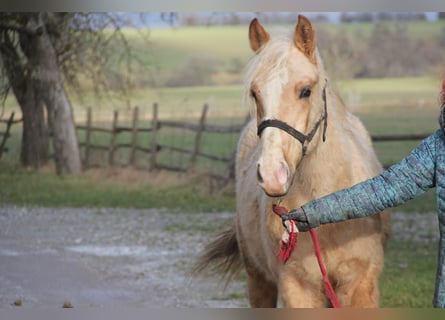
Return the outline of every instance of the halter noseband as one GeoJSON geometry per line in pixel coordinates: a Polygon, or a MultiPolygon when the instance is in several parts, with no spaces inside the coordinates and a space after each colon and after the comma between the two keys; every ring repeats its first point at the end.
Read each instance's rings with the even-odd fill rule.
{"type": "MultiPolygon", "coordinates": [[[[322,121],[324,121],[323,130],[323,143],[326,139],[327,117],[326,85],[326,83],[323,89],[322,97],[324,105],[324,111],[319,120],[315,124],[314,128],[306,135],[292,127],[286,123],[280,120],[276,119],[267,119],[261,122],[258,126],[257,135],[260,136],[263,130],[268,127],[274,127],[282,130],[289,134],[296,139],[302,144],[303,150],[303,155],[305,155],[308,143],[312,140],[320,125],[322,121]]],[[[327,78],[326,81],[327,84],[327,78]]]]}

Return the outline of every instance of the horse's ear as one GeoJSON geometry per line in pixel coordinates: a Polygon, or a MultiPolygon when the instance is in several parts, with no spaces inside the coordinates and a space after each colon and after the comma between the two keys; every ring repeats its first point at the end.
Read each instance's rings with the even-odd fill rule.
{"type": "Polygon", "coordinates": [[[310,21],[303,15],[299,15],[298,22],[295,30],[294,37],[294,42],[295,46],[307,56],[311,62],[316,63],[315,51],[316,47],[315,40],[315,33],[313,29],[310,21]]]}
{"type": "Polygon", "coordinates": [[[259,22],[256,18],[251,21],[249,28],[249,36],[250,46],[252,50],[256,53],[270,40],[270,36],[269,34],[259,22]]]}

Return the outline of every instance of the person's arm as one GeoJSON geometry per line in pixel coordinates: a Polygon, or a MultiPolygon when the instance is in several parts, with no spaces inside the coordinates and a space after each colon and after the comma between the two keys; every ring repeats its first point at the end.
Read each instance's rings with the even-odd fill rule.
{"type": "Polygon", "coordinates": [[[439,130],[437,133],[425,139],[407,156],[402,160],[377,176],[357,184],[349,188],[338,191],[324,197],[308,202],[299,209],[289,212],[289,217],[301,223],[298,228],[302,231],[324,224],[343,221],[348,219],[364,217],[380,212],[389,207],[394,207],[416,197],[435,185],[435,149],[437,139],[443,139],[442,134],[439,130]]]}

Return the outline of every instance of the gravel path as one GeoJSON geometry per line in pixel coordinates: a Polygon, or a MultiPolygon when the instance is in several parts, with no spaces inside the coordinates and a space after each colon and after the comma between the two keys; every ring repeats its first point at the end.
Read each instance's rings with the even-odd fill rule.
{"type": "MultiPolygon", "coordinates": [[[[195,258],[216,228],[230,221],[233,213],[173,213],[163,209],[138,210],[107,208],[100,209],[50,208],[9,207],[0,207],[0,308],[14,308],[14,302],[21,303],[23,307],[39,306],[61,308],[66,301],[74,307],[105,307],[114,305],[151,307],[202,307],[247,307],[247,302],[244,296],[244,283],[235,280],[224,290],[219,278],[205,277],[191,279],[187,274],[195,258]]],[[[418,241],[437,241],[438,237],[436,214],[393,214],[393,237],[408,238],[418,241]]]]}
{"type": "Polygon", "coordinates": [[[244,291],[242,284],[233,283],[223,292],[217,279],[207,278],[190,278],[187,273],[193,263],[193,259],[203,247],[209,232],[199,231],[209,229],[208,224],[220,225],[230,220],[231,214],[226,213],[186,214],[171,213],[165,210],[89,209],[61,208],[63,209],[4,207],[0,209],[0,308],[9,306],[19,299],[23,306],[47,306],[61,307],[66,301],[75,306],[110,306],[117,303],[121,305],[152,307],[231,307],[246,306],[244,299],[227,299],[231,296],[242,296],[244,291]]]}

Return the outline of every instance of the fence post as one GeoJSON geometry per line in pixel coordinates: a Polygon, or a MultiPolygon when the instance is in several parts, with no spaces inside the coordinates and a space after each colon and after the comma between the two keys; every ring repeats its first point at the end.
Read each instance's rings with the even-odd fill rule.
{"type": "Polygon", "coordinates": [[[13,121],[15,113],[13,112],[12,112],[7,122],[6,126],[6,130],[3,136],[3,138],[0,144],[0,159],[5,150],[6,142],[10,135],[10,129],[13,123],[13,121]]]}
{"type": "Polygon", "coordinates": [[[150,148],[151,154],[149,170],[151,171],[157,168],[157,156],[158,140],[157,136],[158,132],[159,121],[158,120],[158,104],[154,102],[153,106],[152,123],[151,122],[152,130],[151,146],[150,148]]]}
{"type": "Polygon", "coordinates": [[[109,149],[109,165],[112,166],[114,165],[114,158],[116,147],[117,128],[118,116],[118,112],[119,111],[115,110],[113,116],[113,120],[111,132],[111,137],[109,149]]]}
{"type": "Polygon", "coordinates": [[[90,150],[91,142],[91,133],[92,113],[92,108],[88,107],[87,111],[87,115],[85,133],[85,144],[84,163],[85,169],[89,167],[90,150]]]}
{"type": "Polygon", "coordinates": [[[199,122],[198,130],[196,135],[195,138],[194,144],[194,148],[193,152],[191,156],[188,171],[192,171],[195,166],[198,154],[200,152],[201,146],[201,141],[202,133],[205,127],[205,122],[208,109],[208,104],[204,104],[201,116],[199,122]]]}
{"type": "Polygon", "coordinates": [[[136,154],[138,139],[138,126],[139,108],[137,105],[133,110],[132,132],[131,149],[130,157],[129,161],[129,165],[134,166],[135,164],[136,154]]]}

